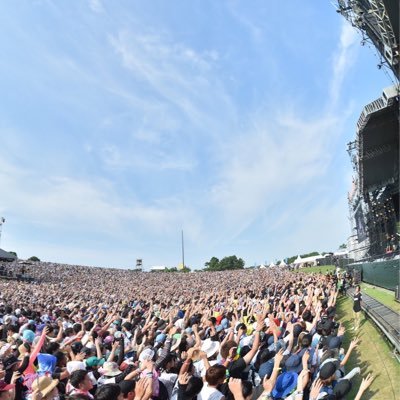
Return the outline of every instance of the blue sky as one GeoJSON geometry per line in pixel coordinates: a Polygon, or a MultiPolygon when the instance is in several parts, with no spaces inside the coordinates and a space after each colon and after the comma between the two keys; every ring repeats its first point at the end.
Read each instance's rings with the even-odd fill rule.
{"type": "Polygon", "coordinates": [[[180,261],[180,233],[185,232],[186,265],[200,267],[213,256],[222,257],[234,254],[243,258],[248,266],[304,252],[335,250],[349,235],[346,195],[351,181],[351,168],[345,144],[354,138],[356,122],[364,104],[380,96],[382,88],[392,84],[385,74],[376,68],[378,61],[372,49],[360,46],[361,37],[337,14],[329,1],[290,2],[274,1],[177,1],[36,0],[1,3],[0,23],[0,216],[5,216],[1,247],[16,251],[21,258],[37,255],[43,260],[102,266],[130,267],[141,257],[145,266],[158,265],[176,266],[180,261]]]}

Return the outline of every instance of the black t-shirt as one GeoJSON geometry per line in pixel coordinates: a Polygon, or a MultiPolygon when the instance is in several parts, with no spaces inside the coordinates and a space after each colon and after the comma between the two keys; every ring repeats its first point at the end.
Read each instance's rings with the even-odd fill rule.
{"type": "Polygon", "coordinates": [[[356,313],[357,312],[361,311],[361,303],[362,297],[361,292],[354,294],[354,302],[353,309],[356,313]]]}
{"type": "Polygon", "coordinates": [[[247,366],[247,365],[243,358],[242,357],[237,360],[231,363],[228,367],[229,377],[234,378],[242,379],[242,375],[247,366]]]}

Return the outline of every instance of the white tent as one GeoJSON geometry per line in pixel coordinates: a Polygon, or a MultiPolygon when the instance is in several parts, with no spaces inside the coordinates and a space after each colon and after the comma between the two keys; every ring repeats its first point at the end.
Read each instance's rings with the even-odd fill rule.
{"type": "Polygon", "coordinates": [[[341,249],[339,250],[335,252],[334,251],[334,256],[338,256],[341,257],[339,256],[346,257],[344,256],[348,255],[348,253],[347,249],[341,249]]]}
{"type": "Polygon", "coordinates": [[[293,263],[296,266],[301,267],[307,264],[309,266],[316,266],[317,264],[317,260],[322,258],[324,257],[319,254],[317,254],[319,255],[302,258],[299,255],[293,263]]]}
{"type": "Polygon", "coordinates": [[[317,265],[317,260],[322,258],[324,257],[319,254],[315,256],[312,256],[301,259],[303,264],[307,264],[315,266],[317,265]]]}
{"type": "Polygon", "coordinates": [[[281,266],[279,267],[286,267],[287,265],[283,259],[282,260],[279,265],[281,266]]]}
{"type": "Polygon", "coordinates": [[[276,266],[271,260],[271,264],[270,262],[269,268],[272,268],[276,266]]]}
{"type": "Polygon", "coordinates": [[[266,265],[262,264],[261,264],[259,268],[262,269],[266,269],[267,268],[266,265]]]}
{"type": "Polygon", "coordinates": [[[293,263],[295,265],[299,265],[303,263],[303,261],[299,255],[298,255],[296,259],[293,263]]]}
{"type": "Polygon", "coordinates": [[[152,272],[159,271],[164,271],[166,270],[166,266],[152,266],[151,268],[150,266],[150,271],[154,271],[152,272]]]}

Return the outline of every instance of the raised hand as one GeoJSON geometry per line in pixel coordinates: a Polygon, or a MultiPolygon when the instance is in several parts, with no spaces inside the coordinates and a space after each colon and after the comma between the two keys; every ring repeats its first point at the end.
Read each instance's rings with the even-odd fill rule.
{"type": "Polygon", "coordinates": [[[284,356],[283,353],[284,353],[283,349],[280,349],[276,354],[274,358],[275,365],[280,365],[281,361],[282,361],[284,356]]]}
{"type": "Polygon", "coordinates": [[[114,341],[114,343],[112,345],[112,350],[116,351],[114,350],[118,349],[119,345],[119,341],[114,341]]]}
{"type": "Polygon", "coordinates": [[[11,384],[15,384],[20,377],[21,375],[21,373],[17,371],[16,371],[12,374],[11,383],[11,384]]]}
{"type": "Polygon", "coordinates": [[[177,328],[174,326],[169,330],[168,334],[172,336],[177,332],[177,328]]]}
{"type": "Polygon", "coordinates": [[[187,351],[187,359],[193,359],[194,355],[195,352],[198,351],[198,348],[192,347],[187,351]]]}
{"type": "Polygon", "coordinates": [[[256,327],[256,331],[262,331],[264,327],[265,324],[263,319],[260,319],[257,323],[256,327]]]}
{"type": "Polygon", "coordinates": [[[318,378],[312,383],[310,393],[310,400],[315,400],[317,399],[321,389],[322,389],[323,385],[321,379],[318,378]]]}
{"type": "Polygon", "coordinates": [[[308,362],[310,358],[310,354],[309,351],[305,351],[303,355],[302,360],[303,369],[307,370],[308,362]]]}
{"type": "Polygon", "coordinates": [[[180,385],[187,385],[189,381],[191,376],[186,372],[184,373],[179,375],[178,377],[178,381],[180,385]]]}
{"type": "Polygon", "coordinates": [[[149,382],[152,380],[149,378],[142,378],[136,383],[135,390],[135,399],[142,399],[144,396],[148,388],[149,382]]]}
{"type": "Polygon", "coordinates": [[[350,344],[350,348],[353,349],[357,347],[360,341],[360,340],[361,339],[357,338],[353,340],[352,340],[350,344]]]}
{"type": "Polygon", "coordinates": [[[237,347],[232,347],[229,351],[229,352],[228,358],[232,358],[231,359],[235,357],[237,351],[237,347]]]}
{"type": "Polygon", "coordinates": [[[272,392],[273,388],[274,388],[274,383],[272,379],[268,379],[266,375],[263,380],[263,385],[264,391],[269,393],[272,392]]]}
{"type": "Polygon", "coordinates": [[[304,390],[307,385],[309,380],[309,376],[310,376],[308,371],[303,369],[299,375],[298,377],[297,386],[297,390],[300,391],[304,391],[304,390]]]}
{"type": "Polygon", "coordinates": [[[231,378],[228,385],[229,387],[229,389],[232,393],[235,399],[235,400],[244,398],[243,397],[242,392],[242,380],[240,379],[235,378],[231,378]]]}
{"type": "Polygon", "coordinates": [[[363,378],[360,386],[360,390],[363,392],[366,391],[371,384],[374,378],[371,373],[365,378],[363,378]]]}

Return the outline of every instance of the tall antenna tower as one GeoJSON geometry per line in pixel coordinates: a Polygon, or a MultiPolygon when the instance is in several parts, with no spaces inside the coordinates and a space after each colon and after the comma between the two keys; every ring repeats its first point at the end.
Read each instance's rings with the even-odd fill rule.
{"type": "Polygon", "coordinates": [[[143,265],[143,260],[141,259],[136,259],[136,265],[134,270],[137,271],[142,271],[143,265]]]}

